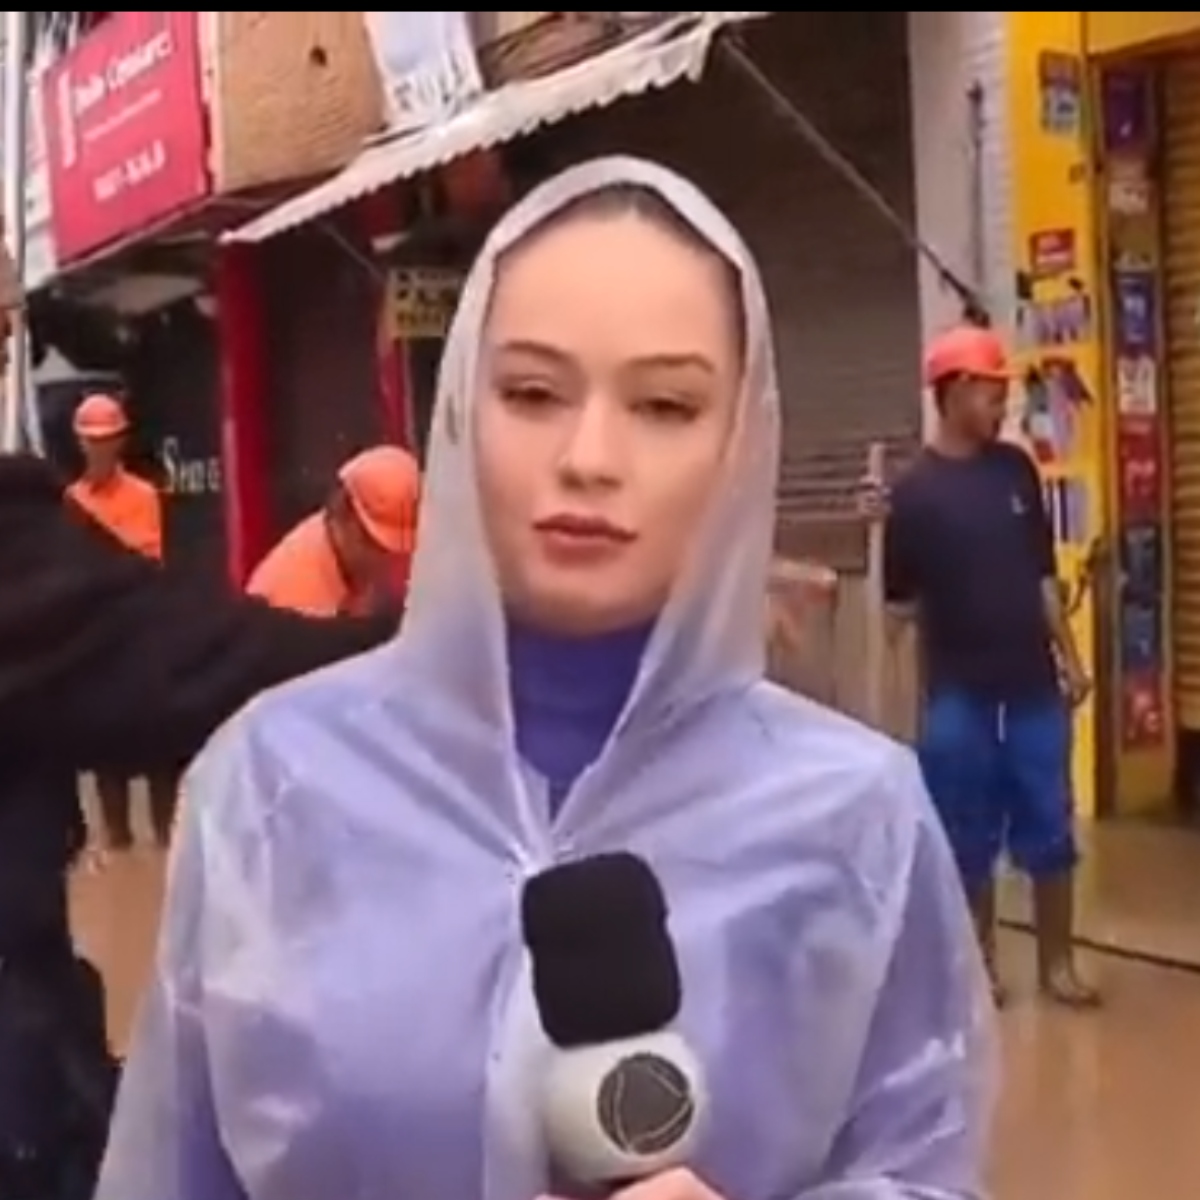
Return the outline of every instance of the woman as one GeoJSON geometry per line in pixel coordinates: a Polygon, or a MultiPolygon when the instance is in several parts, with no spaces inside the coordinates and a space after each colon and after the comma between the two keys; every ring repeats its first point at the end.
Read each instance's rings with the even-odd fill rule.
{"type": "Polygon", "coordinates": [[[908,752],[844,718],[763,682],[763,594],[771,549],[779,416],[767,311],[756,269],[736,233],[697,191],[664,169],[624,158],[577,166],[527,196],[494,230],[471,273],[446,347],[407,620],[394,646],[265,697],[222,733],[195,769],[172,874],[155,979],[138,1025],[98,1200],[316,1200],[333,1196],[529,1200],[549,1189],[545,1144],[527,1118],[535,1085],[524,1065],[540,1043],[517,917],[524,880],[557,862],[625,848],[649,860],[667,892],[685,989],[681,1028],[704,1064],[712,1094],[707,1130],[689,1166],[630,1189],[635,1200],[919,1200],[977,1198],[987,1121],[989,1005],[954,869],[908,752]]]}

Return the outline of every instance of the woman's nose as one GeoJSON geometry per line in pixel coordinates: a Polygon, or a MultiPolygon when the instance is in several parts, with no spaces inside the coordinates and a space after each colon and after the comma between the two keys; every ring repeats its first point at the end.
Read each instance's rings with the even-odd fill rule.
{"type": "Polygon", "coordinates": [[[610,485],[620,479],[624,440],[621,415],[617,405],[603,398],[596,398],[585,403],[576,411],[561,453],[559,468],[567,481],[576,485],[610,485]]]}

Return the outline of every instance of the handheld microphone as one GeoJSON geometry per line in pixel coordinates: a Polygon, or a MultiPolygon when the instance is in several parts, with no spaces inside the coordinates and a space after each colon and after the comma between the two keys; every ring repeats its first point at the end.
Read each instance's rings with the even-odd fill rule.
{"type": "Polygon", "coordinates": [[[679,1014],[682,988],[678,962],[667,927],[667,904],[657,877],[643,860],[629,853],[610,853],[552,868],[528,881],[522,899],[523,935],[531,957],[533,992],[542,1026],[553,1048],[542,1084],[541,1116],[553,1164],[575,1183],[619,1186],[686,1163],[698,1140],[707,1100],[700,1062],[678,1033],[668,1028],[679,1014]]]}

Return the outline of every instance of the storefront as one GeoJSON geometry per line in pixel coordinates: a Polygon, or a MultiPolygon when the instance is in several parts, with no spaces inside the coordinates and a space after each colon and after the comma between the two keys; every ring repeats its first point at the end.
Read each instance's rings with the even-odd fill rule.
{"type": "Polygon", "coordinates": [[[1025,320],[1026,364],[1041,375],[1047,478],[1075,490],[1082,561],[1093,569],[1078,623],[1093,652],[1099,689],[1095,709],[1081,722],[1076,779],[1100,813],[1176,815],[1196,811],[1200,792],[1200,13],[1008,13],[1017,293],[1025,320]]]}
{"type": "MultiPolygon", "coordinates": [[[[583,156],[615,151],[640,153],[681,168],[725,206],[759,252],[774,306],[787,407],[787,451],[781,502],[784,518],[843,502],[865,467],[863,445],[873,437],[910,448],[919,433],[918,372],[921,315],[916,262],[908,244],[773,108],[769,97],[725,54],[711,48],[715,25],[691,30],[679,20],[680,31],[656,32],[552,76],[513,85],[441,127],[367,151],[340,176],[231,235],[234,242],[262,244],[392,184],[460,159],[482,142],[505,143],[506,175],[516,190],[583,156]]],[[[746,46],[755,61],[904,218],[914,218],[913,146],[907,28],[904,14],[782,13],[745,27],[746,46]]],[[[845,565],[862,556],[861,535],[835,512],[827,523],[805,519],[793,547],[845,565]]]]}
{"type": "MultiPolygon", "coordinates": [[[[738,62],[718,50],[698,83],[632,99],[550,128],[512,147],[518,186],[595,154],[632,153],[670,165],[698,183],[726,211],[746,237],[761,264],[774,317],[784,410],[784,440],[780,495],[780,540],[792,554],[816,558],[852,575],[863,567],[862,528],[844,519],[847,500],[866,469],[865,446],[874,439],[886,443],[897,461],[910,453],[920,429],[918,366],[922,330],[916,259],[906,242],[826,159],[795,130],[738,62]]],[[[809,12],[778,14],[745,30],[743,43],[753,63],[906,220],[915,220],[913,130],[905,13],[809,12]]]]}
{"type": "MultiPolygon", "coordinates": [[[[678,19],[589,58],[583,45],[563,69],[487,91],[479,79],[455,112],[431,108],[420,131],[376,139],[338,174],[225,236],[217,286],[252,287],[258,294],[264,329],[253,337],[231,328],[229,341],[266,347],[263,362],[229,372],[231,378],[262,371],[267,384],[256,416],[261,428],[241,451],[226,452],[240,477],[246,560],[285,523],[319,502],[339,462],[361,446],[378,440],[400,441],[420,453],[426,434],[441,343],[456,299],[455,289],[487,229],[510,196],[508,174],[498,147],[538,126],[699,71],[712,30],[687,38],[688,14],[674,14],[678,19]],[[270,445],[270,483],[264,486],[265,453],[270,445]]],[[[433,36],[425,69],[437,71],[444,48],[433,36]]],[[[390,14],[399,41],[408,17],[436,19],[437,14],[390,14]]],[[[443,28],[467,29],[466,13],[443,28]]],[[[383,90],[410,92],[399,78],[383,90]]],[[[580,19],[578,32],[595,22],[580,19]]]]}
{"type": "Polygon", "coordinates": [[[123,12],[107,14],[40,74],[32,94],[37,107],[30,146],[44,154],[32,175],[45,190],[43,237],[30,220],[32,254],[26,265],[30,290],[41,290],[33,305],[35,329],[43,331],[76,369],[77,385],[65,391],[63,382],[45,390],[48,445],[66,470],[76,468],[69,408],[100,381],[125,396],[135,427],[134,467],[154,477],[164,490],[168,557],[219,573],[224,561],[220,473],[215,468],[219,439],[217,351],[207,299],[204,257],[193,231],[189,244],[165,244],[162,233],[195,214],[213,197],[207,117],[202,89],[202,21],[192,12],[123,12]]]}
{"type": "Polygon", "coordinates": [[[1162,266],[1155,295],[1162,305],[1166,360],[1167,424],[1167,470],[1169,482],[1168,545],[1169,610],[1166,615],[1173,641],[1173,694],[1177,730],[1175,784],[1181,806],[1193,816],[1200,813],[1200,15],[1195,14],[1197,45],[1190,53],[1182,48],[1161,64],[1158,144],[1152,148],[1160,162],[1162,187],[1158,247],[1162,266]]]}
{"type": "MultiPolygon", "coordinates": [[[[877,206],[827,160],[831,148],[858,171],[901,220],[917,226],[959,276],[998,296],[1005,279],[993,221],[975,202],[992,197],[1001,126],[975,127],[974,85],[984,78],[990,88],[1003,75],[1003,14],[838,13],[779,13],[744,25],[740,34],[752,60],[826,138],[821,148],[801,136],[759,83],[740,66],[712,25],[678,13],[661,29],[542,77],[512,82],[419,134],[373,144],[339,174],[225,237],[227,246],[259,261],[287,261],[314,225],[334,226],[354,269],[400,260],[386,245],[401,246],[416,274],[454,264],[417,259],[417,231],[407,227],[364,246],[353,239],[357,212],[366,196],[401,209],[425,188],[444,192],[455,168],[501,159],[507,185],[516,190],[582,156],[613,151],[637,152],[675,165],[711,193],[743,229],[762,261],[776,321],[786,408],[786,462],[781,492],[781,541],[788,550],[833,563],[843,570],[846,627],[837,638],[835,672],[850,683],[837,698],[853,710],[862,700],[865,538],[853,514],[853,492],[867,465],[867,444],[882,440],[898,462],[914,448],[921,432],[919,353],[922,337],[961,316],[961,303],[877,206]]],[[[438,347],[437,338],[418,338],[406,332],[405,401],[418,438],[438,347]]],[[[312,410],[291,427],[290,462],[324,462],[335,442],[330,422],[312,410]]],[[[336,401],[357,408],[356,395],[336,401]]]]}

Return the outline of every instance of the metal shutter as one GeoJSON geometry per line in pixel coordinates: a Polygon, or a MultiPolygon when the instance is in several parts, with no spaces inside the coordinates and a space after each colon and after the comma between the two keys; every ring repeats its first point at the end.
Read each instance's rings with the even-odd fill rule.
{"type": "MultiPolygon", "coordinates": [[[[853,483],[862,475],[868,443],[882,439],[906,454],[920,433],[919,365],[920,321],[916,267],[911,251],[889,226],[778,118],[765,96],[718,53],[701,82],[620,103],[546,131],[535,140],[540,173],[595,154],[618,151],[640,154],[672,165],[696,181],[730,215],[752,246],[764,272],[777,329],[785,413],[785,439],[781,494],[781,539],[791,552],[815,554],[840,567],[859,566],[862,554],[862,526],[846,520],[853,483]]],[[[777,14],[749,28],[746,41],[753,57],[906,218],[914,212],[906,13],[801,12],[777,14]]]]}
{"type": "Polygon", "coordinates": [[[1163,138],[1165,144],[1164,213],[1165,236],[1166,322],[1169,353],[1169,453],[1172,514],[1172,613],[1175,655],[1175,706],[1181,729],[1200,732],[1200,223],[1197,218],[1200,213],[1200,58],[1191,57],[1172,61],[1165,76],[1163,138]]]}

